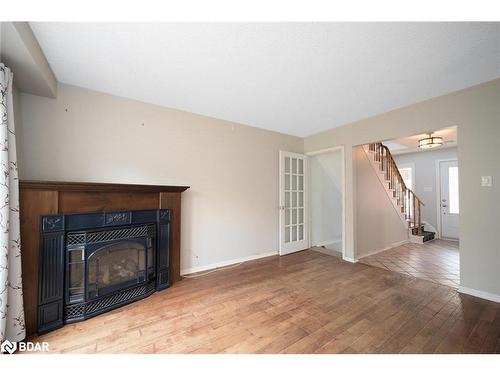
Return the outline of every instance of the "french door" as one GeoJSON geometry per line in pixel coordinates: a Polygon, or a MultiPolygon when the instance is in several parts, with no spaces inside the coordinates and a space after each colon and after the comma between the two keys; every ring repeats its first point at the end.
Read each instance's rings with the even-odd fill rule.
{"type": "Polygon", "coordinates": [[[308,225],[308,210],[307,187],[308,176],[307,173],[307,158],[305,155],[282,151],[280,151],[280,213],[279,217],[280,222],[279,226],[280,230],[280,244],[279,251],[280,255],[284,255],[309,248],[308,239],[309,228],[308,225]]]}
{"type": "Polygon", "coordinates": [[[441,238],[454,239],[459,240],[459,205],[458,176],[458,164],[456,160],[451,161],[440,161],[439,165],[440,181],[440,212],[441,234],[441,238]]]}

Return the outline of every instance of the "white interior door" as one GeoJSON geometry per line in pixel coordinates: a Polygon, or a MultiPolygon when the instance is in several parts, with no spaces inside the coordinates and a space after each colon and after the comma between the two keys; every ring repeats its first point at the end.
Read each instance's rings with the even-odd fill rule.
{"type": "Polygon", "coordinates": [[[284,255],[309,248],[308,239],[308,234],[309,230],[308,226],[307,199],[307,158],[305,155],[280,151],[280,229],[280,246],[279,251],[280,255],[284,255]]]}
{"type": "Polygon", "coordinates": [[[458,170],[458,164],[456,160],[451,161],[441,161],[439,166],[440,170],[440,209],[441,231],[441,238],[455,239],[458,240],[459,236],[459,205],[458,170]]]}

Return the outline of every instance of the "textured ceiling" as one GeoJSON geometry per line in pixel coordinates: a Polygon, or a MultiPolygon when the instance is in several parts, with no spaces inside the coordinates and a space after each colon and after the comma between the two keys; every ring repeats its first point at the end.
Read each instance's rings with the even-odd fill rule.
{"type": "Polygon", "coordinates": [[[299,136],[304,136],[497,78],[500,74],[500,59],[499,24],[491,23],[234,23],[30,23],[33,30],[52,68],[60,82],[182,110],[299,136]]]}

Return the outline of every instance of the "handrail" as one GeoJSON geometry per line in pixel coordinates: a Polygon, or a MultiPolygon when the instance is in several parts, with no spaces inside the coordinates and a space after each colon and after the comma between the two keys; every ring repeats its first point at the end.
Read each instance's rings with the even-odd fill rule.
{"type": "MultiPolygon", "coordinates": [[[[414,193],[412,189],[408,188],[405,183],[403,178],[402,177],[398,168],[395,168],[396,171],[403,187],[405,189],[411,192],[421,204],[425,206],[425,205],[421,199],[414,193]]],[[[380,143],[380,146],[386,150],[386,157],[391,158],[389,159],[395,163],[395,161],[392,155],[392,154],[387,146],[380,143]]]]}
{"type": "Polygon", "coordinates": [[[410,228],[415,229],[418,235],[422,235],[421,222],[421,206],[425,206],[422,200],[410,189],[406,185],[404,181],[393,157],[388,147],[379,142],[380,143],[375,143],[369,144],[369,149],[375,153],[375,160],[381,163],[380,168],[384,172],[389,183],[389,187],[393,190],[393,195],[396,199],[398,204],[402,206],[402,211],[409,222],[410,228]]]}
{"type": "Polygon", "coordinates": [[[413,194],[423,207],[424,206],[425,206],[424,202],[420,199],[416,193],[413,193],[415,192],[411,189],[407,188],[407,190],[413,194]]]}

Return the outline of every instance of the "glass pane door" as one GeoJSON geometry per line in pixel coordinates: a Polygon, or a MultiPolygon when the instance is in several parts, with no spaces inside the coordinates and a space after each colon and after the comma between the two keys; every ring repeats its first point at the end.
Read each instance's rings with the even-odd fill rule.
{"type": "Polygon", "coordinates": [[[280,253],[286,253],[301,250],[307,247],[306,240],[307,235],[306,230],[306,162],[305,155],[281,152],[281,168],[280,172],[281,178],[281,189],[280,193],[281,197],[281,226],[281,248],[280,253]]]}

